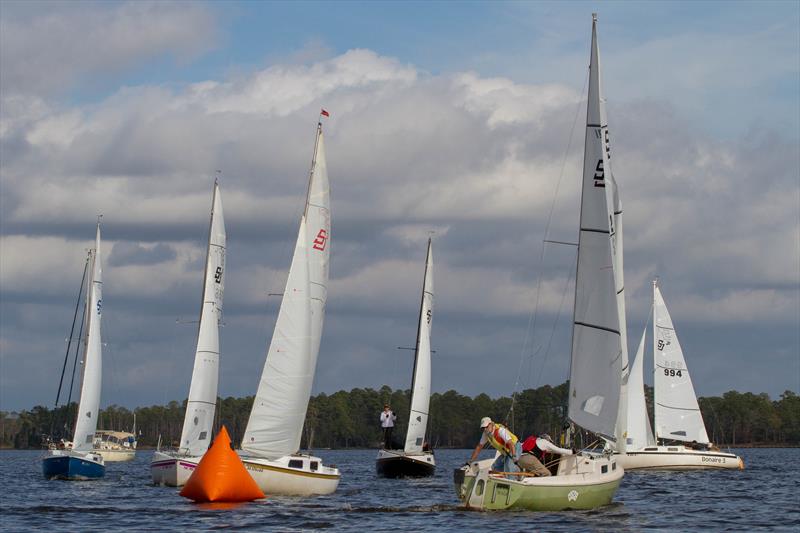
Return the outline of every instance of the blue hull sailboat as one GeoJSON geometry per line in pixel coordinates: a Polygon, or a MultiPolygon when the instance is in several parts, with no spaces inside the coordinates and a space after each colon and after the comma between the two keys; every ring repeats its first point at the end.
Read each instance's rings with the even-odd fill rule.
{"type": "Polygon", "coordinates": [[[102,372],[101,318],[102,300],[102,271],[100,255],[100,225],[98,220],[95,247],[90,253],[91,272],[86,292],[86,313],[84,319],[87,325],[87,332],[84,345],[83,374],[81,393],[76,424],[71,449],[67,443],[62,449],[52,444],[43,460],[42,466],[44,476],[49,479],[82,480],[102,478],[105,473],[105,464],[102,456],[94,450],[94,439],[98,421],[102,372]]]}

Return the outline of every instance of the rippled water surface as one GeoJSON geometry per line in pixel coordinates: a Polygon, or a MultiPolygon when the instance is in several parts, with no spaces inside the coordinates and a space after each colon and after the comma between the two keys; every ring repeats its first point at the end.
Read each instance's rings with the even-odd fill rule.
{"type": "Polygon", "coordinates": [[[469,450],[437,450],[438,469],[435,477],[421,480],[392,480],[377,478],[374,472],[375,450],[318,451],[325,462],[338,465],[343,478],[335,495],[308,499],[276,498],[222,508],[194,504],[178,495],[177,489],[151,486],[149,470],[150,451],[141,451],[132,463],[108,463],[105,479],[88,482],[45,481],[41,473],[41,451],[0,451],[0,526],[5,530],[87,531],[92,530],[208,530],[231,528],[291,531],[326,529],[333,531],[475,531],[482,529],[496,531],[568,530],[573,531],[712,531],[759,529],[800,531],[800,449],[750,449],[733,451],[745,458],[746,471],[672,472],[627,473],[612,505],[593,511],[553,513],[511,512],[473,512],[460,509],[452,484],[452,470],[467,459],[469,450]]]}

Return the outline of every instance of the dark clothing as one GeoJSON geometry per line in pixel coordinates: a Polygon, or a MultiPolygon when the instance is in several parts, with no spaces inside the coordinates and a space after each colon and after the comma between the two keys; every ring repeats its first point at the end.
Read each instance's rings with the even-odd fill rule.
{"type": "Polygon", "coordinates": [[[392,449],[392,439],[393,427],[383,427],[384,435],[384,449],[392,449]]]}

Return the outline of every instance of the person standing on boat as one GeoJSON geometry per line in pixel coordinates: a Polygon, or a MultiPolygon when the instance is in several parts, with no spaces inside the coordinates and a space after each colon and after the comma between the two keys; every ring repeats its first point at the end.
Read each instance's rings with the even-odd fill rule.
{"type": "Polygon", "coordinates": [[[482,436],[469,461],[470,464],[475,460],[487,442],[491,444],[500,454],[492,465],[492,470],[506,472],[517,472],[520,470],[517,463],[522,453],[521,445],[517,437],[507,428],[501,424],[493,422],[490,417],[484,417],[481,421],[482,436]]]}
{"type": "Polygon", "coordinates": [[[570,455],[574,455],[576,451],[558,447],[553,443],[551,437],[545,433],[538,437],[534,435],[529,436],[522,444],[522,453],[517,465],[524,471],[531,472],[536,476],[549,476],[552,474],[545,465],[547,462],[547,454],[570,455]]]}
{"type": "Polygon", "coordinates": [[[391,410],[389,405],[386,404],[383,411],[380,416],[381,425],[383,429],[384,443],[384,449],[392,449],[392,435],[395,421],[397,417],[391,410]]]}

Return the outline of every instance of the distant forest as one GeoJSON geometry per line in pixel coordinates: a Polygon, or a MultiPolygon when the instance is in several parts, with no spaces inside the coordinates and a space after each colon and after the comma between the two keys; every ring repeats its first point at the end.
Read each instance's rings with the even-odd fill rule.
{"type": "MultiPolygon", "coordinates": [[[[429,441],[435,447],[471,448],[480,436],[479,421],[484,416],[507,423],[521,438],[531,433],[559,435],[566,419],[567,383],[555,387],[547,386],[522,391],[516,395],[512,411],[512,397],[491,398],[484,393],[472,398],[452,390],[431,395],[429,441]]],[[[410,398],[410,390],[395,390],[383,385],[379,390],[358,388],[328,395],[324,393],[311,397],[303,434],[302,448],[376,448],[381,440],[379,415],[385,402],[389,403],[398,416],[394,436],[398,442],[405,436],[410,398]]],[[[774,402],[768,395],[730,391],[719,397],[706,397],[698,399],[710,439],[719,445],[740,446],[800,446],[800,396],[787,390],[774,402]]],[[[175,445],[179,441],[186,402],[171,401],[167,406],[140,407],[133,410],[113,405],[101,411],[99,429],[132,430],[135,416],[140,447],[156,446],[160,436],[162,445],[175,445]]],[[[70,438],[77,408],[75,403],[52,410],[41,405],[19,413],[0,412],[1,447],[22,449],[40,447],[46,435],[70,438]]],[[[219,398],[216,425],[225,424],[237,446],[242,437],[253,401],[253,396],[242,398],[219,398]]],[[[648,408],[652,417],[652,388],[646,387],[648,408]]]]}

